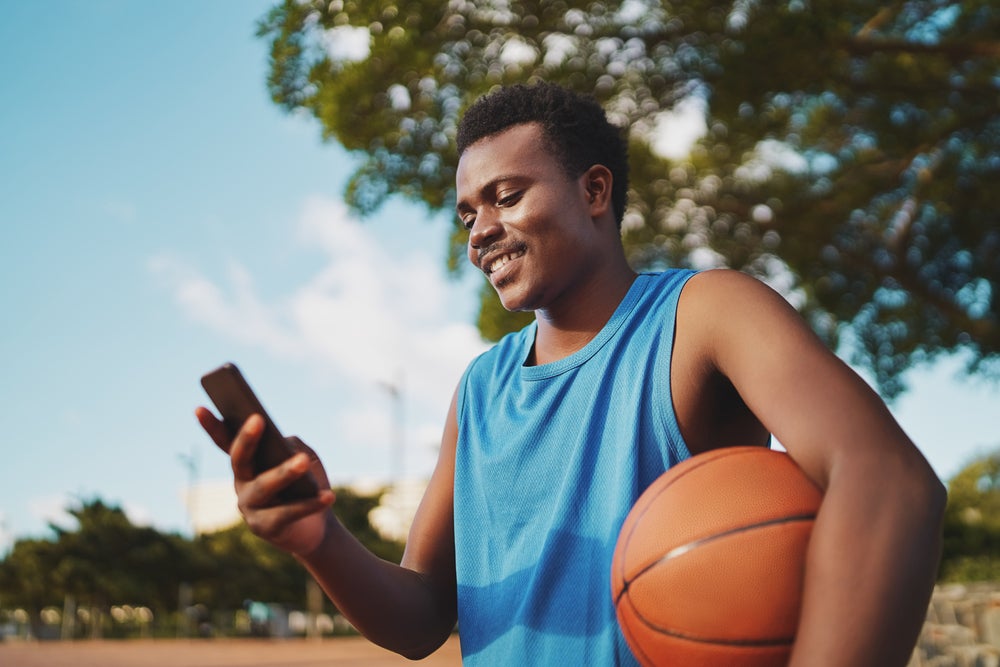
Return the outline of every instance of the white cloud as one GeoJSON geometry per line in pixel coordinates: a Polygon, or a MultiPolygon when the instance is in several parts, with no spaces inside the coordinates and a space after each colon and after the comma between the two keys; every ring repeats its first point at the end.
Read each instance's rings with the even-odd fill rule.
{"type": "Polygon", "coordinates": [[[407,88],[400,84],[394,84],[389,87],[387,91],[390,101],[390,105],[394,110],[401,111],[409,110],[412,105],[412,100],[407,88]]]}
{"type": "Polygon", "coordinates": [[[331,60],[336,61],[361,61],[369,57],[371,45],[371,34],[367,27],[339,26],[334,28],[321,31],[319,35],[320,43],[331,60]]]}
{"type": "Polygon", "coordinates": [[[661,112],[656,118],[651,139],[651,147],[655,155],[668,159],[680,159],[687,156],[695,142],[706,134],[707,128],[705,120],[706,108],[704,100],[697,96],[693,96],[680,101],[672,110],[661,112]]]}
{"type": "Polygon", "coordinates": [[[76,502],[70,495],[66,494],[42,496],[33,498],[28,501],[28,513],[34,519],[44,524],[53,524],[62,528],[71,529],[75,527],[75,520],[66,510],[76,502]]]}
{"type": "MultiPolygon", "coordinates": [[[[326,259],[320,269],[279,296],[264,300],[255,282],[265,277],[252,275],[242,264],[232,263],[224,280],[217,283],[177,258],[163,253],[150,261],[150,270],[164,280],[174,297],[175,303],[187,317],[226,338],[254,345],[275,356],[329,369],[340,385],[356,388],[346,400],[334,408],[338,434],[354,448],[388,460],[387,395],[378,385],[387,382],[402,384],[407,446],[428,449],[419,440],[431,429],[439,435],[454,387],[467,363],[486,347],[472,323],[462,321],[455,303],[470,296],[460,292],[461,286],[446,276],[443,261],[418,243],[390,244],[375,235],[371,226],[354,220],[342,202],[324,197],[312,197],[305,201],[297,222],[294,240],[302,253],[320,251],[326,259]]],[[[396,222],[392,233],[411,234],[410,222],[396,222]]]]}
{"type": "Polygon", "coordinates": [[[295,354],[295,346],[288,333],[282,330],[278,323],[280,319],[271,306],[264,303],[257,296],[253,279],[248,270],[239,263],[230,262],[227,271],[229,290],[224,290],[177,257],[164,253],[152,258],[147,265],[150,271],[162,278],[173,292],[175,302],[190,318],[207,326],[215,332],[245,343],[265,346],[286,356],[295,354]]]}
{"type": "Polygon", "coordinates": [[[125,501],[122,504],[122,509],[131,523],[135,526],[144,527],[148,527],[153,525],[153,512],[145,505],[125,501]]]}
{"type": "Polygon", "coordinates": [[[457,322],[450,308],[449,291],[456,289],[444,275],[440,260],[416,246],[404,255],[391,254],[365,227],[351,218],[342,202],[314,197],[305,203],[299,224],[299,239],[305,244],[322,249],[329,256],[326,266],[288,299],[295,340],[353,379],[367,381],[394,381],[401,372],[407,377],[435,377],[434,369],[459,371],[483,346],[472,324],[457,322]]]}
{"type": "Polygon", "coordinates": [[[560,33],[554,33],[543,38],[544,55],[543,62],[546,67],[556,67],[562,64],[578,51],[577,44],[573,38],[560,33]]]}
{"type": "MultiPolygon", "coordinates": [[[[634,24],[639,23],[654,9],[640,0],[625,0],[621,4],[616,13],[616,17],[621,23],[630,24],[634,24]]],[[[656,8],[660,8],[657,3],[656,8]]]]}
{"type": "Polygon", "coordinates": [[[512,65],[529,66],[535,63],[538,57],[538,52],[536,48],[517,36],[513,36],[502,47],[499,58],[502,63],[512,65]]]}
{"type": "Polygon", "coordinates": [[[749,160],[739,167],[735,172],[737,177],[756,182],[761,182],[771,178],[775,171],[783,171],[791,173],[799,173],[805,171],[808,167],[808,163],[804,157],[787,144],[779,141],[767,139],[760,142],[756,145],[753,153],[749,160]]]}

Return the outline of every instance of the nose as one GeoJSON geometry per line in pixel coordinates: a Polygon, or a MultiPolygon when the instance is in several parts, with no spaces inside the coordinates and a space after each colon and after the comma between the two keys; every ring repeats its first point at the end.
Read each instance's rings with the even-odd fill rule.
{"type": "Polygon", "coordinates": [[[475,221],[470,231],[469,238],[469,244],[470,250],[477,250],[485,247],[491,244],[499,237],[502,232],[502,228],[496,215],[492,214],[488,209],[484,208],[477,213],[475,221]]]}

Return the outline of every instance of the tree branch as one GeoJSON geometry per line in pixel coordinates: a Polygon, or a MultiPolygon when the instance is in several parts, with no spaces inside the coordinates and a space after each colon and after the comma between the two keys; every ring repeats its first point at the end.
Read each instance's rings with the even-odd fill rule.
{"type": "Polygon", "coordinates": [[[859,32],[855,38],[840,41],[836,44],[853,55],[869,55],[882,52],[890,52],[944,55],[950,59],[958,61],[976,57],[1000,57],[1000,42],[990,41],[924,43],[895,38],[875,37],[859,32]]]}

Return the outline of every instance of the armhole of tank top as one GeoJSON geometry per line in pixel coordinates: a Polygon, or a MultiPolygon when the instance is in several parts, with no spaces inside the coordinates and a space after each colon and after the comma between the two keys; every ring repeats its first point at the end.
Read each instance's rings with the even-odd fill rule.
{"type": "Polygon", "coordinates": [[[468,365],[461,377],[457,388],[456,403],[456,425],[458,440],[456,447],[461,446],[463,426],[467,409],[469,386],[474,367],[479,361],[481,357],[477,356],[468,365]]]}
{"type": "Polygon", "coordinates": [[[671,319],[670,325],[670,348],[665,360],[661,360],[657,365],[660,370],[656,375],[656,382],[661,384],[668,401],[667,408],[663,414],[664,428],[670,436],[669,447],[675,463],[689,458],[691,453],[681,431],[675,406],[671,381],[673,356],[675,350],[679,304],[680,298],[690,279],[696,273],[692,272],[682,278],[682,284],[673,290],[668,298],[671,305],[668,312],[671,319]]]}

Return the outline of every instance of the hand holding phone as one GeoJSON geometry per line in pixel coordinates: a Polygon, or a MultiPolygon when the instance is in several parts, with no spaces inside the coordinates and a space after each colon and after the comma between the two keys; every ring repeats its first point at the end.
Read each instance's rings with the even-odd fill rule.
{"type": "MultiPolygon", "coordinates": [[[[265,425],[254,454],[254,473],[258,474],[275,467],[298,452],[284,438],[235,364],[227,363],[201,377],[202,386],[217,408],[232,439],[252,414],[258,414],[264,419],[265,425]]],[[[279,500],[290,501],[315,497],[319,489],[314,477],[309,472],[293,481],[278,494],[279,500]]]]}

